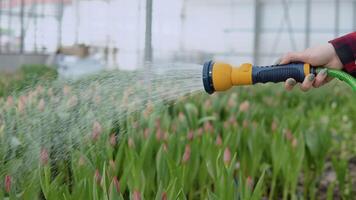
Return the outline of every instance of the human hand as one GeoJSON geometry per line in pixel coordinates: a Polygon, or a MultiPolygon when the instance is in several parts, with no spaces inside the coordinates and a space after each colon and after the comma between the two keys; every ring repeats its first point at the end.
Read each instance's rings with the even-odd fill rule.
{"type": "MultiPolygon", "coordinates": [[[[338,69],[342,69],[343,65],[340,60],[335,51],[334,47],[330,43],[318,46],[307,49],[301,52],[291,52],[286,54],[279,59],[276,63],[283,64],[287,64],[293,62],[301,62],[308,63],[313,66],[320,66],[328,68],[338,69]]],[[[327,69],[323,69],[318,73],[316,78],[314,74],[309,74],[304,80],[300,87],[301,91],[307,91],[313,87],[317,88],[323,85],[331,80],[331,78],[327,76],[327,69]]],[[[297,82],[292,78],[288,78],[285,83],[285,88],[289,91],[293,89],[297,82]]]]}

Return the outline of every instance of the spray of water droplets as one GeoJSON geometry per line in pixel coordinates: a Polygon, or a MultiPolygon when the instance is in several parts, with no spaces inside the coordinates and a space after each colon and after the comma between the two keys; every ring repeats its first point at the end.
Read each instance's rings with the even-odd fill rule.
{"type": "MultiPolygon", "coordinates": [[[[31,167],[38,166],[39,157],[45,162],[49,155],[44,149],[50,150],[51,157],[59,160],[64,159],[68,151],[74,148],[79,148],[81,144],[89,139],[95,140],[99,134],[110,129],[114,123],[124,119],[134,112],[141,112],[148,116],[155,105],[176,100],[182,97],[202,90],[201,73],[201,66],[192,64],[172,64],[161,66],[153,65],[145,67],[141,70],[127,72],[115,71],[103,72],[76,80],[58,80],[48,85],[40,85],[22,92],[0,100],[0,147],[1,165],[4,171],[9,171],[26,173],[31,167]]],[[[0,168],[0,175],[4,172],[0,168]]]]}

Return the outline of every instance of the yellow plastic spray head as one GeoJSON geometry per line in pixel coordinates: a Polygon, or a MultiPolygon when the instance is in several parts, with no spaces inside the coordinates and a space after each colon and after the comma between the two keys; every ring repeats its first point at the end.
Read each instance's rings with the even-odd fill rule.
{"type": "Polygon", "coordinates": [[[238,67],[233,67],[229,64],[221,62],[208,61],[204,64],[203,69],[203,83],[205,91],[210,94],[214,93],[216,91],[224,91],[230,89],[234,85],[248,85],[252,84],[252,64],[243,64],[238,67]]]}

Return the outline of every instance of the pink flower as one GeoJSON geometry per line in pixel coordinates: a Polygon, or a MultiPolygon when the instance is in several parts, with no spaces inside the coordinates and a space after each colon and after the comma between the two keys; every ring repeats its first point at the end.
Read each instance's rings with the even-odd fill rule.
{"type": "Polygon", "coordinates": [[[245,101],[241,103],[239,107],[240,112],[247,112],[249,110],[250,106],[250,105],[249,101],[245,101]]]}
{"type": "Polygon", "coordinates": [[[43,86],[39,85],[38,87],[37,85],[36,92],[40,94],[44,92],[44,90],[43,86]]]}
{"type": "Polygon", "coordinates": [[[210,108],[212,105],[212,103],[210,99],[207,99],[204,103],[204,107],[206,108],[210,108]]]}
{"type": "Polygon", "coordinates": [[[291,144],[294,149],[298,146],[298,142],[297,138],[294,137],[292,140],[292,143],[291,144]]]}
{"type": "Polygon", "coordinates": [[[185,120],[185,116],[183,112],[179,112],[178,117],[179,121],[181,121],[181,122],[185,120]]]}
{"type": "Polygon", "coordinates": [[[84,156],[80,156],[79,160],[78,161],[78,165],[80,166],[84,166],[86,164],[86,160],[85,160],[84,156]]]}
{"type": "Polygon", "coordinates": [[[98,105],[101,101],[101,97],[99,95],[95,95],[94,100],[94,102],[98,105]]]}
{"type": "Polygon", "coordinates": [[[226,121],[223,123],[224,129],[228,129],[230,127],[230,123],[227,121],[226,121]]]}
{"type": "Polygon", "coordinates": [[[94,178],[95,182],[99,185],[100,185],[101,181],[102,178],[98,169],[95,170],[94,178]]]}
{"type": "Polygon", "coordinates": [[[229,148],[227,146],[224,151],[224,154],[223,158],[225,165],[228,165],[230,163],[231,159],[231,152],[229,148]]]}
{"type": "Polygon", "coordinates": [[[236,100],[234,98],[230,97],[228,101],[228,107],[231,108],[235,107],[236,105],[236,100]]]}
{"type": "Polygon", "coordinates": [[[116,137],[115,133],[112,133],[110,136],[109,142],[110,140],[110,144],[113,148],[116,144],[118,142],[116,141],[116,137]]]}
{"type": "Polygon", "coordinates": [[[134,140],[132,138],[128,138],[128,147],[131,149],[135,147],[134,140]]]}
{"type": "Polygon", "coordinates": [[[286,129],[284,133],[285,135],[285,136],[288,141],[292,141],[294,137],[292,133],[288,128],[287,131],[286,129]]]}
{"type": "Polygon", "coordinates": [[[164,152],[168,152],[168,145],[165,143],[163,143],[163,148],[164,152]]]}
{"type": "Polygon", "coordinates": [[[163,140],[166,141],[168,141],[169,136],[168,132],[165,132],[163,136],[163,140]]]}
{"type": "Polygon", "coordinates": [[[116,164],[114,160],[110,160],[109,162],[110,168],[114,171],[116,168],[116,164]]]}
{"type": "Polygon", "coordinates": [[[160,128],[161,124],[161,123],[160,119],[156,119],[155,124],[155,126],[158,130],[160,128]]]}
{"type": "Polygon", "coordinates": [[[98,121],[94,121],[93,125],[92,136],[93,141],[97,141],[99,137],[102,132],[102,128],[99,122],[98,121]]]}
{"type": "Polygon", "coordinates": [[[176,124],[172,124],[171,127],[172,133],[175,133],[177,130],[177,125],[176,124]]]}
{"type": "Polygon", "coordinates": [[[182,162],[184,164],[188,162],[190,158],[191,154],[191,148],[189,144],[185,146],[185,150],[183,155],[182,162]]]}
{"type": "Polygon", "coordinates": [[[247,128],[249,124],[247,120],[245,118],[243,121],[243,128],[247,128]]]}
{"type": "Polygon", "coordinates": [[[38,105],[38,110],[42,112],[44,111],[45,107],[45,102],[43,98],[41,98],[38,105]]]}
{"type": "Polygon", "coordinates": [[[74,95],[70,97],[67,102],[67,107],[71,108],[77,105],[78,104],[78,100],[76,96],[74,95]]]}
{"type": "Polygon", "coordinates": [[[271,130],[274,132],[277,130],[278,126],[276,121],[272,121],[271,126],[271,130]]]}
{"type": "Polygon", "coordinates": [[[49,154],[47,149],[46,148],[42,148],[40,152],[40,161],[41,165],[47,165],[49,160],[49,154]]]}
{"type": "Polygon", "coordinates": [[[119,192],[120,194],[120,184],[117,177],[118,176],[114,176],[112,182],[118,194],[119,192]]]}
{"type": "Polygon", "coordinates": [[[253,180],[251,176],[248,176],[246,182],[248,187],[251,189],[253,188],[253,183],[254,185],[253,180]]]}
{"type": "Polygon", "coordinates": [[[14,100],[12,96],[8,96],[7,98],[6,105],[8,107],[10,107],[14,105],[14,100]]]}
{"type": "Polygon", "coordinates": [[[144,138],[147,139],[148,139],[148,138],[150,134],[150,131],[147,127],[144,131],[144,138]]]}
{"type": "Polygon", "coordinates": [[[28,99],[24,96],[21,96],[19,100],[18,101],[18,105],[17,107],[19,112],[22,113],[24,112],[27,100],[28,99]]]}
{"type": "Polygon", "coordinates": [[[53,95],[53,89],[52,88],[48,88],[47,93],[48,96],[52,97],[53,95]]]}
{"type": "Polygon", "coordinates": [[[197,132],[198,137],[201,137],[203,133],[203,128],[199,128],[197,132]]]}
{"type": "Polygon", "coordinates": [[[167,197],[167,193],[166,192],[162,192],[162,196],[161,200],[167,200],[168,198],[167,197]]]}
{"type": "Polygon", "coordinates": [[[211,123],[212,122],[205,122],[204,125],[204,130],[207,132],[212,133],[214,129],[211,123]]]}
{"type": "Polygon", "coordinates": [[[194,132],[193,131],[189,131],[187,135],[187,139],[190,141],[192,141],[194,137],[194,132]]]}
{"type": "Polygon", "coordinates": [[[11,184],[12,180],[11,182],[11,176],[7,175],[5,177],[5,184],[4,182],[5,187],[5,191],[8,193],[10,193],[11,189],[11,184]]]}
{"type": "Polygon", "coordinates": [[[141,195],[139,191],[135,190],[133,193],[133,200],[141,200],[141,195]]]}
{"type": "Polygon", "coordinates": [[[217,135],[216,140],[216,144],[217,146],[221,146],[222,144],[222,139],[220,135],[221,134],[217,135]]]}
{"type": "Polygon", "coordinates": [[[157,141],[161,141],[163,137],[163,133],[161,129],[159,128],[158,127],[156,134],[156,139],[157,141]]]}
{"type": "Polygon", "coordinates": [[[64,96],[68,96],[71,90],[71,89],[68,85],[64,85],[63,90],[63,92],[64,96]]]}

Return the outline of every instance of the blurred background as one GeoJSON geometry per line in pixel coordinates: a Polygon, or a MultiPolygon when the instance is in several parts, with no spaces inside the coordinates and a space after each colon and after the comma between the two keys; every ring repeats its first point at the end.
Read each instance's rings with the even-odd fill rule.
{"type": "Polygon", "coordinates": [[[45,64],[58,67],[58,71],[63,75],[72,75],[93,72],[104,68],[135,69],[147,62],[161,63],[182,62],[202,63],[206,59],[222,59],[231,63],[252,62],[259,65],[272,64],[277,57],[286,52],[300,50],[316,44],[322,43],[341,35],[356,30],[356,0],[168,0],[0,0],[0,70],[13,71],[25,64],[45,64]]]}

